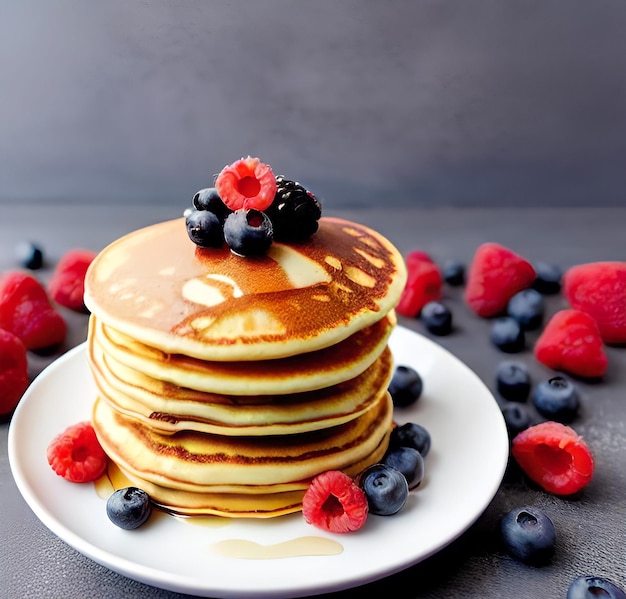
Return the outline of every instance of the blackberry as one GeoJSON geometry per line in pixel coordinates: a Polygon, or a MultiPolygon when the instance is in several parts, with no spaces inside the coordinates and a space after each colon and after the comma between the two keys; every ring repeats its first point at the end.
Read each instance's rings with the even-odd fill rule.
{"type": "Polygon", "coordinates": [[[301,241],[305,240],[317,231],[319,225],[318,221],[321,216],[321,204],[314,195],[297,182],[289,180],[282,176],[276,176],[277,190],[273,202],[265,211],[271,220],[273,225],[275,240],[288,242],[301,241]]]}

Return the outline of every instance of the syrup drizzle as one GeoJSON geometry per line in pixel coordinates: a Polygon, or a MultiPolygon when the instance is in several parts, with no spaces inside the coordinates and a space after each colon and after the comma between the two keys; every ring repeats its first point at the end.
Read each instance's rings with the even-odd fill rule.
{"type": "MultiPolygon", "coordinates": [[[[278,543],[266,545],[243,539],[228,539],[217,542],[209,546],[210,550],[224,557],[235,559],[257,560],[312,556],[329,556],[342,554],[344,548],[340,543],[334,540],[317,536],[302,536],[278,543]]],[[[114,463],[110,462],[106,472],[93,484],[99,498],[106,500],[116,490],[132,485],[131,481],[125,476],[114,463]]],[[[202,516],[180,517],[170,514],[179,521],[191,524],[212,527],[224,526],[230,523],[228,519],[215,516],[202,516]]],[[[163,512],[164,516],[170,515],[163,512]]]]}

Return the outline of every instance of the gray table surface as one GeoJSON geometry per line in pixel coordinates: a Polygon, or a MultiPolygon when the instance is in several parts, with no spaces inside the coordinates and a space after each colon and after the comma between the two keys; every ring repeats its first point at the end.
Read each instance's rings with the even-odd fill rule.
{"type": "MultiPolygon", "coordinates": [[[[579,574],[597,574],[626,585],[626,384],[626,348],[607,348],[610,364],[604,380],[598,383],[577,381],[582,395],[582,413],[572,425],[586,438],[595,456],[596,472],[593,481],[578,499],[560,499],[538,490],[513,470],[506,477],[490,505],[467,532],[436,555],[404,571],[369,585],[367,590],[381,596],[392,588],[395,597],[443,598],[564,597],[571,580],[579,574]],[[505,555],[498,546],[495,528],[501,515],[510,509],[527,504],[539,506],[551,515],[559,534],[553,563],[541,568],[526,567],[505,555]]],[[[468,263],[476,247],[484,241],[499,241],[532,261],[554,262],[565,268],[585,261],[626,259],[626,208],[591,209],[423,209],[379,210],[328,212],[374,226],[393,241],[404,254],[413,249],[427,250],[437,262],[456,257],[468,263]]],[[[81,555],[47,530],[33,514],[13,481],[7,454],[8,423],[0,424],[0,597],[15,599],[132,598],[173,599],[183,595],[147,586],[117,574],[81,555]]],[[[118,236],[141,226],[182,214],[183,206],[140,207],[95,205],[15,206],[0,205],[0,272],[15,267],[14,248],[18,242],[29,238],[42,244],[48,257],[48,266],[37,274],[45,281],[55,263],[69,248],[84,247],[98,250],[118,236]]],[[[488,343],[489,322],[473,315],[462,302],[460,289],[447,288],[445,298],[453,310],[456,326],[453,334],[438,339],[427,334],[417,320],[401,319],[401,324],[432,338],[470,366],[493,391],[495,365],[506,356],[488,343]]],[[[86,316],[64,312],[71,327],[64,350],[84,340],[86,333],[86,316]]],[[[527,363],[535,381],[553,374],[534,360],[530,347],[535,337],[530,335],[527,349],[514,357],[527,363]]],[[[56,357],[31,358],[32,377],[56,357]]],[[[363,587],[333,594],[335,598],[362,597],[363,587]]],[[[560,295],[548,299],[549,315],[564,305],[560,295]]]]}

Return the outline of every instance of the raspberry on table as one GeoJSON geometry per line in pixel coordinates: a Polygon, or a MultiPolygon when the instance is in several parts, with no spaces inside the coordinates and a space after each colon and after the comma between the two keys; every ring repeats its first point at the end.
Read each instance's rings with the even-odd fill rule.
{"type": "Polygon", "coordinates": [[[277,190],[277,182],[270,166],[261,162],[258,158],[249,157],[238,160],[223,168],[217,177],[215,183],[215,187],[224,204],[233,211],[244,209],[255,209],[262,212],[271,205],[277,190]]]}
{"type": "Polygon", "coordinates": [[[108,458],[101,446],[90,422],[85,421],[70,426],[52,440],[47,449],[47,458],[50,465],[56,473],[69,481],[78,483],[91,482],[98,479],[106,471],[108,458]]]}
{"type": "Polygon", "coordinates": [[[337,533],[345,533],[355,531],[362,527],[366,522],[368,514],[368,503],[365,494],[352,478],[340,471],[334,470],[320,474],[314,478],[304,495],[302,513],[306,522],[326,531],[337,533]]]}
{"type": "Polygon", "coordinates": [[[564,371],[576,376],[587,378],[598,378],[604,375],[608,366],[608,359],[597,323],[589,314],[580,310],[570,309],[564,309],[555,313],[549,321],[535,343],[533,351],[536,359],[544,365],[555,370],[564,371]]]}
{"type": "Polygon", "coordinates": [[[62,342],[66,336],[67,326],[65,321],[51,303],[46,290],[40,282],[29,274],[19,271],[9,271],[0,278],[0,327],[16,335],[24,344],[28,350],[39,350],[52,347],[62,342]]]}
{"type": "Polygon", "coordinates": [[[82,312],[86,310],[83,299],[85,275],[90,264],[96,256],[96,252],[82,249],[73,249],[65,253],[56,266],[48,284],[48,290],[52,299],[59,304],[77,312],[82,312]]]}
{"type": "Polygon", "coordinates": [[[436,301],[441,299],[443,281],[440,269],[435,263],[429,260],[413,258],[407,261],[408,276],[406,284],[396,309],[399,314],[408,317],[417,317],[425,305],[432,301],[436,301]]]}
{"type": "Polygon", "coordinates": [[[572,267],[565,272],[562,283],[563,294],[572,308],[586,312],[593,317],[597,324],[603,341],[608,344],[626,344],[626,262],[608,261],[576,265],[572,267]]]}
{"type": "Polygon", "coordinates": [[[590,449],[583,439],[570,426],[554,421],[546,421],[530,427],[516,435],[512,442],[511,453],[527,476],[547,492],[562,496],[571,495],[583,489],[591,481],[594,470],[594,462],[590,449]]]}
{"type": "Polygon", "coordinates": [[[536,273],[531,263],[508,248],[497,243],[487,242],[479,246],[474,255],[467,274],[464,296],[467,304],[479,317],[492,317],[504,312],[510,299],[518,292],[531,286],[536,277],[536,273]]]}
{"type": "Polygon", "coordinates": [[[14,410],[29,384],[28,372],[27,351],[21,340],[11,332],[0,329],[0,417],[6,417],[14,410]]]}

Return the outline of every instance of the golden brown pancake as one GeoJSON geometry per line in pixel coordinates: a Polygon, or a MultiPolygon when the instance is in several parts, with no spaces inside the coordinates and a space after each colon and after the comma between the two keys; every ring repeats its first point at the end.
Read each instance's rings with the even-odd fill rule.
{"type": "Polygon", "coordinates": [[[319,230],[305,243],[288,245],[274,242],[266,256],[241,258],[226,248],[200,249],[189,240],[183,218],[164,222],[131,233],[110,244],[93,260],[85,279],[85,305],[102,323],[140,342],[169,354],[183,354],[211,361],[264,360],[309,352],[336,344],[384,317],[398,301],[406,280],[403,258],[392,244],[378,233],[362,225],[339,219],[325,217],[320,220],[319,230]]]}
{"type": "MultiPolygon", "coordinates": [[[[320,431],[285,436],[247,437],[230,437],[192,432],[163,435],[113,410],[106,401],[97,400],[94,406],[93,423],[100,442],[106,452],[131,480],[148,483],[150,488],[146,490],[156,502],[180,513],[210,496],[215,502],[218,496],[230,497],[253,496],[259,512],[268,512],[263,503],[266,497],[276,498],[276,494],[305,490],[311,478],[325,471],[339,469],[355,475],[368,465],[380,460],[386,448],[392,420],[392,401],[386,392],[376,406],[348,423],[320,431]],[[178,506],[173,500],[178,497],[178,506]]],[[[228,511],[228,501],[214,509],[228,511]]]]}
{"type": "Polygon", "coordinates": [[[183,218],[137,230],[109,245],[93,260],[85,279],[85,303],[91,313],[88,341],[88,359],[99,394],[94,404],[92,422],[100,443],[114,464],[133,483],[147,491],[158,505],[182,515],[215,514],[233,517],[269,517],[301,510],[302,497],[312,478],[328,470],[341,470],[352,476],[384,457],[392,425],[392,402],[387,389],[394,363],[387,344],[396,321],[394,310],[406,282],[406,270],[401,255],[384,237],[364,226],[339,219],[322,218],[318,230],[307,242],[296,244],[273,243],[264,257],[235,256],[227,247],[203,250],[189,240],[183,218]]]}
{"type": "Polygon", "coordinates": [[[185,387],[202,391],[235,395],[282,394],[309,391],[339,383],[359,375],[373,363],[385,349],[389,337],[396,322],[395,314],[391,312],[372,325],[357,332],[347,339],[333,346],[305,354],[291,356],[281,359],[236,362],[206,361],[180,354],[169,354],[136,341],[124,334],[100,323],[95,317],[91,317],[89,341],[100,345],[103,351],[123,363],[149,376],[185,387]]]}
{"type": "Polygon", "coordinates": [[[237,396],[202,392],[150,377],[105,354],[97,343],[91,343],[89,357],[93,373],[101,395],[118,411],[164,433],[172,433],[182,430],[193,430],[228,435],[262,435],[291,434],[335,426],[354,419],[372,406],[387,388],[392,373],[392,356],[388,347],[369,368],[355,378],[321,389],[308,392],[271,395],[237,396]]]}

